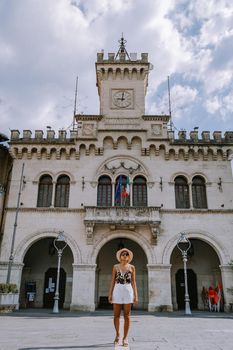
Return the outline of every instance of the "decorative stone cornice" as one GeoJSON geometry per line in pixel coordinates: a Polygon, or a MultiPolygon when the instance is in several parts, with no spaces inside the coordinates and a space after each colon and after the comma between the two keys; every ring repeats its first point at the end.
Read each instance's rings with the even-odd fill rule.
{"type": "MultiPolygon", "coordinates": [[[[28,208],[22,207],[20,208],[20,212],[33,212],[40,213],[44,212],[55,213],[82,213],[85,211],[84,208],[61,208],[56,207],[50,208],[52,207],[46,208],[37,207],[31,208],[33,207],[28,208]]],[[[12,211],[12,212],[16,210],[16,207],[9,207],[5,209],[7,210],[5,211],[12,211]]]]}
{"type": "Polygon", "coordinates": [[[86,228],[86,232],[87,244],[92,244],[93,242],[95,227],[95,225],[100,224],[106,224],[110,226],[110,229],[114,230],[118,226],[122,226],[126,227],[130,230],[134,229],[136,225],[149,225],[151,232],[151,244],[157,244],[157,240],[159,233],[159,228],[161,220],[159,210],[160,212],[160,207],[96,207],[85,207],[86,212],[84,222],[86,228]]]}
{"type": "Polygon", "coordinates": [[[170,120],[170,116],[168,115],[142,115],[142,119],[146,121],[159,121],[168,122],[170,120]]]}
{"type": "Polygon", "coordinates": [[[79,115],[75,115],[76,122],[77,121],[101,121],[103,117],[102,115],[87,115],[77,114],[79,115]]]}
{"type": "Polygon", "coordinates": [[[213,214],[233,214],[233,209],[204,209],[206,208],[200,209],[189,208],[185,209],[166,209],[162,208],[164,209],[160,209],[161,214],[165,213],[180,214],[192,215],[200,214],[204,215],[213,214]]]}

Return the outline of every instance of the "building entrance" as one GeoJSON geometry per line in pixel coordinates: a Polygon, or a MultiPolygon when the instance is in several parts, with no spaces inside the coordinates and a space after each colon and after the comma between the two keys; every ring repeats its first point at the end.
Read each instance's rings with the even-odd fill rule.
{"type": "MultiPolygon", "coordinates": [[[[196,275],[193,270],[189,269],[188,268],[187,273],[188,289],[190,301],[190,306],[192,310],[197,308],[197,280],[196,275]]],[[[185,304],[184,300],[185,290],[184,275],[184,271],[183,269],[179,269],[176,274],[176,290],[177,298],[178,310],[184,310],[185,308],[185,304]]]]}
{"type": "MultiPolygon", "coordinates": [[[[53,299],[56,287],[57,269],[58,259],[57,252],[53,245],[54,237],[48,237],[36,241],[27,251],[23,260],[24,265],[22,273],[20,293],[20,307],[26,308],[30,307],[43,308],[41,307],[52,308],[54,300],[53,299]]],[[[72,266],[73,260],[73,256],[70,248],[68,245],[63,252],[61,261],[60,282],[60,287],[59,304],[60,308],[69,308],[71,303],[72,291],[72,284],[73,270],[72,266]]]]}
{"type": "Polygon", "coordinates": [[[100,251],[97,258],[96,280],[95,297],[95,303],[97,308],[112,308],[112,305],[108,303],[108,293],[111,281],[112,271],[112,266],[118,263],[116,256],[116,252],[120,249],[125,247],[129,249],[133,252],[134,256],[132,263],[136,269],[136,280],[138,291],[139,301],[138,305],[134,305],[134,308],[143,309],[148,309],[148,285],[147,262],[147,258],[142,248],[135,242],[131,240],[124,238],[117,238],[105,244],[100,251]]]}
{"type": "MultiPolygon", "coordinates": [[[[44,292],[43,304],[44,308],[53,308],[54,302],[54,298],[56,289],[57,275],[57,268],[50,268],[46,271],[45,275],[44,292]]],[[[60,271],[59,292],[59,308],[63,308],[63,307],[65,296],[66,274],[63,268],[61,268],[60,271]]]]}
{"type": "MultiPolygon", "coordinates": [[[[222,284],[221,273],[219,266],[220,261],[216,252],[209,244],[199,239],[190,239],[191,247],[188,253],[187,269],[188,285],[191,309],[196,309],[201,310],[208,309],[208,303],[203,298],[203,289],[207,291],[210,287],[214,289],[220,284],[222,284]]],[[[171,263],[172,299],[174,310],[179,309],[184,309],[184,281],[183,260],[180,252],[176,246],[171,255],[171,263]]]]}

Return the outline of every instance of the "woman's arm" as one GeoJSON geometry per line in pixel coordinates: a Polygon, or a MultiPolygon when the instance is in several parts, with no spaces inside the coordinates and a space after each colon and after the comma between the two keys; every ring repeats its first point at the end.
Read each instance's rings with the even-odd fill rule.
{"type": "Polygon", "coordinates": [[[115,280],[116,270],[114,265],[112,271],[112,276],[111,283],[109,291],[108,298],[109,303],[112,303],[112,297],[113,289],[115,284],[115,280]]]}
{"type": "Polygon", "coordinates": [[[136,270],[134,266],[132,266],[132,286],[134,294],[134,303],[137,304],[138,302],[138,295],[136,281],[136,270]]]}

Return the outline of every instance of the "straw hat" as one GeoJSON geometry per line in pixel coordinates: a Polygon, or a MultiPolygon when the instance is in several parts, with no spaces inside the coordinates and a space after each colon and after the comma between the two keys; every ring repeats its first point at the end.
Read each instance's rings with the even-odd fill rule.
{"type": "Polygon", "coordinates": [[[121,248],[123,249],[118,250],[116,254],[116,257],[119,262],[121,261],[120,257],[123,252],[128,252],[129,254],[129,258],[128,262],[130,263],[131,262],[133,258],[133,254],[131,250],[130,252],[130,250],[126,248],[121,248]]]}

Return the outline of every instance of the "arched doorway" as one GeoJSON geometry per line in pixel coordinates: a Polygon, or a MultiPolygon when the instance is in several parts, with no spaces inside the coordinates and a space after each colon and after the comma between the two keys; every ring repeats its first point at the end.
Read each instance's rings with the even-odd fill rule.
{"type": "Polygon", "coordinates": [[[147,262],[147,258],[142,248],[135,242],[129,239],[125,238],[118,238],[110,241],[103,246],[100,251],[97,257],[96,281],[95,298],[95,303],[97,308],[109,308],[113,307],[108,303],[108,293],[111,281],[112,268],[114,264],[117,264],[116,255],[116,251],[124,247],[130,249],[134,253],[134,257],[132,263],[136,269],[136,279],[138,291],[139,301],[138,305],[133,306],[139,309],[148,309],[148,285],[147,262]]]}
{"type": "MultiPolygon", "coordinates": [[[[190,239],[191,247],[188,253],[187,272],[190,303],[191,309],[203,310],[207,306],[203,303],[202,294],[202,290],[204,286],[207,290],[210,286],[216,289],[218,283],[222,283],[221,276],[221,272],[219,267],[220,263],[219,258],[215,250],[207,243],[199,239],[190,239]]],[[[171,255],[170,261],[172,266],[171,269],[172,291],[172,297],[173,307],[175,310],[184,309],[184,285],[184,277],[183,262],[181,254],[177,247],[175,247],[171,255]]]]}
{"type": "MultiPolygon", "coordinates": [[[[26,308],[31,307],[36,307],[43,308],[41,307],[52,308],[53,306],[53,299],[56,287],[57,268],[58,258],[56,250],[53,245],[54,237],[46,237],[35,242],[27,251],[23,261],[24,265],[22,273],[20,293],[20,307],[26,308]]],[[[72,270],[73,256],[71,250],[68,245],[63,252],[61,263],[59,290],[60,293],[59,308],[69,308],[71,302],[72,286],[73,268],[72,270]]]]}

